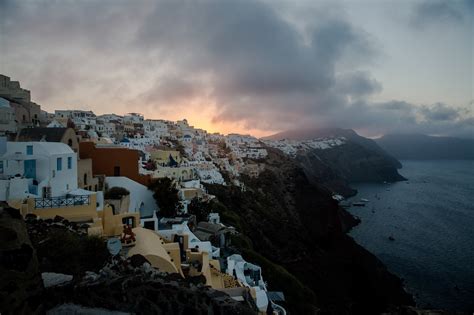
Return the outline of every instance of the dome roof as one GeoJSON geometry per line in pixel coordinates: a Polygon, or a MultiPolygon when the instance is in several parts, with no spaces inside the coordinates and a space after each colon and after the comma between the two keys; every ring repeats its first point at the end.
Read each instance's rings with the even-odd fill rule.
{"type": "Polygon", "coordinates": [[[0,97],[0,108],[1,108],[5,107],[10,108],[10,103],[9,101],[5,99],[0,97]]]}

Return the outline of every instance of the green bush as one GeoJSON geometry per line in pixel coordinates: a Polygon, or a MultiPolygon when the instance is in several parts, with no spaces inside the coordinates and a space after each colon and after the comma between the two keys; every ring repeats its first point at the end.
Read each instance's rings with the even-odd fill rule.
{"type": "Polygon", "coordinates": [[[194,197],[188,206],[188,214],[195,215],[196,217],[197,222],[206,221],[210,212],[210,206],[209,202],[203,202],[200,198],[196,197],[194,197]]]}
{"type": "Polygon", "coordinates": [[[175,217],[181,209],[181,205],[179,201],[178,192],[172,180],[168,178],[161,178],[154,181],[150,184],[148,188],[153,191],[153,196],[157,203],[159,207],[159,212],[162,217],[175,217]]]}
{"type": "Polygon", "coordinates": [[[40,268],[42,272],[53,272],[76,275],[80,275],[85,273],[85,271],[97,271],[102,268],[109,254],[104,240],[97,236],[83,236],[64,230],[53,230],[47,236],[47,238],[35,244],[39,261],[41,266],[40,268]]]}
{"type": "Polygon", "coordinates": [[[287,305],[291,306],[290,312],[297,314],[311,314],[316,313],[317,310],[311,305],[317,305],[316,301],[316,297],[313,291],[300,282],[296,277],[291,274],[283,267],[272,262],[251,249],[241,248],[242,256],[248,261],[258,265],[262,268],[262,276],[269,284],[269,291],[275,290],[284,292],[287,305]]]}
{"type": "Polygon", "coordinates": [[[104,197],[106,199],[119,200],[124,196],[126,196],[130,194],[130,192],[126,189],[122,187],[112,187],[105,192],[104,197]]]}

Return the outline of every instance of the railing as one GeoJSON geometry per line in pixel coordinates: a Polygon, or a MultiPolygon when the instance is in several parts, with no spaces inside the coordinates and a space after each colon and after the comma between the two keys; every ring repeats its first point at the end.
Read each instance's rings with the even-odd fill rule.
{"type": "Polygon", "coordinates": [[[79,195],[77,196],[61,197],[39,198],[35,198],[35,208],[38,209],[54,208],[67,207],[72,207],[82,205],[90,205],[90,195],[79,195]]]}

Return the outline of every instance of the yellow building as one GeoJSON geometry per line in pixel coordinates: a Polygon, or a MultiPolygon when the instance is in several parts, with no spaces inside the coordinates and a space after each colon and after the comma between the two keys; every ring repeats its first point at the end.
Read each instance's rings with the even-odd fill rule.
{"type": "Polygon", "coordinates": [[[195,179],[195,170],[194,168],[189,166],[171,167],[164,167],[157,165],[157,169],[153,172],[152,177],[155,178],[163,178],[167,177],[173,179],[174,179],[179,182],[182,181],[186,181],[195,179]]]}
{"type": "Polygon", "coordinates": [[[90,194],[88,195],[83,195],[47,198],[28,198],[23,201],[17,202],[11,202],[10,206],[19,209],[22,215],[33,214],[43,219],[53,218],[56,216],[60,216],[72,222],[77,222],[89,224],[88,234],[99,235],[106,237],[112,237],[121,236],[123,230],[123,226],[127,224],[134,228],[138,226],[140,221],[140,217],[139,213],[128,213],[114,214],[111,206],[106,204],[102,210],[97,210],[97,203],[96,194],[90,194]]]}
{"type": "Polygon", "coordinates": [[[97,201],[95,193],[84,195],[69,195],[64,197],[44,198],[28,198],[22,201],[10,201],[10,206],[19,209],[22,215],[33,214],[43,219],[52,219],[56,216],[60,216],[72,222],[84,223],[89,224],[88,235],[100,235],[105,238],[122,236],[124,225],[130,225],[134,234],[135,240],[127,252],[128,257],[138,254],[142,255],[150,262],[151,266],[163,272],[180,274],[183,278],[188,277],[204,276],[207,285],[215,289],[223,289],[235,287],[240,285],[231,279],[232,277],[221,272],[219,261],[211,258],[209,253],[198,248],[189,248],[189,235],[177,232],[171,235],[169,242],[157,232],[141,227],[139,213],[124,213],[114,214],[112,207],[107,203],[102,210],[97,210],[97,201]]]}
{"type": "Polygon", "coordinates": [[[182,162],[182,157],[180,152],[178,151],[166,150],[153,150],[150,154],[151,159],[155,161],[157,165],[165,166],[169,165],[171,158],[176,162],[178,163],[178,164],[182,162]]]}

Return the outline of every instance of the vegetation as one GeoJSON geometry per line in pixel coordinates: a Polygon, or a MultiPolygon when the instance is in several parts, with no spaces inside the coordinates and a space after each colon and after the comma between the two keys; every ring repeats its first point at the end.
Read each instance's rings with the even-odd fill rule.
{"type": "MultiPolygon", "coordinates": [[[[273,208],[264,200],[267,196],[258,191],[248,191],[243,194],[238,187],[232,186],[225,187],[220,185],[205,185],[210,193],[218,196],[224,203],[215,199],[210,202],[209,207],[210,211],[219,213],[222,222],[227,225],[233,226],[242,233],[231,236],[231,246],[235,248],[247,261],[254,263],[262,267],[262,273],[265,280],[268,281],[270,290],[281,291],[285,294],[287,305],[292,313],[299,314],[310,314],[315,313],[316,297],[314,292],[282,266],[271,261],[260,253],[260,249],[256,248],[260,241],[256,241],[249,230],[255,225],[255,222],[251,222],[246,217],[248,209],[252,209],[252,213],[251,217],[256,217],[256,221],[260,216],[259,211],[265,217],[271,217],[273,208]]],[[[269,236],[275,240],[276,233],[283,234],[275,231],[274,235],[269,236]]]]}
{"type": "Polygon", "coordinates": [[[194,198],[193,198],[188,206],[188,214],[195,215],[196,217],[197,222],[206,221],[210,212],[210,203],[208,202],[203,202],[200,198],[196,197],[194,198]]]}
{"type": "Polygon", "coordinates": [[[161,216],[166,217],[175,217],[181,209],[181,205],[179,201],[178,191],[175,187],[174,183],[171,179],[167,178],[161,178],[154,181],[149,185],[149,189],[153,191],[153,196],[157,203],[159,207],[159,211],[161,216]]]}
{"type": "Polygon", "coordinates": [[[112,187],[105,192],[104,197],[106,199],[119,200],[124,196],[126,196],[130,194],[130,192],[126,189],[122,187],[112,187]]]}
{"type": "Polygon", "coordinates": [[[104,241],[99,236],[83,236],[64,230],[52,230],[46,239],[34,245],[37,250],[38,259],[40,263],[40,269],[44,272],[54,272],[75,275],[81,275],[88,271],[98,271],[104,265],[109,254],[104,241]]]}

